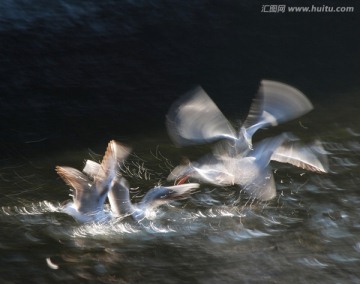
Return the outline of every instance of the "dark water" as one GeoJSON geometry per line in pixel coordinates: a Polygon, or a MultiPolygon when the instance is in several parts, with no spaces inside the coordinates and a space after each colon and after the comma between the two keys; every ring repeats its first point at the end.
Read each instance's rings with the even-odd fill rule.
{"type": "MultiPolygon", "coordinates": [[[[86,4],[68,0],[47,2],[4,1],[0,2],[0,154],[0,277],[1,283],[97,282],[102,283],[258,283],[360,283],[360,166],[360,110],[358,11],[349,14],[261,14],[262,2],[244,1],[90,1],[86,4]],[[100,159],[110,139],[115,139],[133,146],[133,154],[128,161],[127,176],[133,188],[132,194],[135,201],[152,186],[160,183],[165,184],[168,173],[185,156],[195,159],[208,151],[206,146],[180,149],[173,146],[166,133],[164,119],[171,102],[196,84],[201,84],[228,117],[235,121],[244,117],[260,78],[274,79],[291,84],[303,91],[315,105],[314,111],[295,121],[258,133],[255,139],[274,135],[282,131],[292,131],[306,141],[319,138],[328,152],[331,172],[323,175],[306,172],[288,165],[273,164],[279,197],[267,203],[252,202],[233,188],[217,188],[203,185],[189,200],[177,202],[159,209],[157,218],[140,226],[129,218],[104,225],[80,225],[60,212],[61,203],[69,199],[69,190],[56,175],[54,169],[57,164],[82,168],[84,159],[100,159]]],[[[327,5],[355,6],[352,2],[327,1],[327,5]]],[[[300,1],[290,1],[293,5],[322,4],[300,1]]]]}

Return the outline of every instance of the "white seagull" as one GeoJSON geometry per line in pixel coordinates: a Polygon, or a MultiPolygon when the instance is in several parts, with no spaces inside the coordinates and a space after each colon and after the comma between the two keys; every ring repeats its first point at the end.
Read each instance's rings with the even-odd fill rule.
{"type": "Polygon", "coordinates": [[[190,162],[185,165],[179,165],[168,175],[168,180],[176,180],[179,185],[190,178],[207,183],[219,186],[225,186],[238,185],[246,191],[251,197],[264,201],[270,200],[276,196],[276,188],[270,162],[274,161],[291,164],[298,167],[315,172],[322,173],[326,172],[327,162],[322,146],[318,142],[308,145],[302,145],[292,137],[287,134],[283,134],[275,137],[265,139],[254,145],[254,149],[247,152],[247,155],[240,154],[236,156],[228,155],[222,151],[219,155],[215,148],[214,153],[207,155],[196,162],[190,162]]]}
{"type": "Polygon", "coordinates": [[[296,118],[312,110],[313,106],[306,96],[298,90],[288,85],[278,82],[266,80],[262,80],[260,86],[259,90],[252,104],[248,115],[244,123],[237,132],[205,91],[200,86],[186,94],[175,102],[170,109],[167,115],[166,123],[168,132],[174,143],[180,146],[205,143],[226,139],[234,142],[237,154],[248,149],[252,149],[252,136],[258,129],[276,125],[296,118]]]}
{"type": "Polygon", "coordinates": [[[206,156],[196,162],[178,166],[170,174],[167,180],[177,180],[179,185],[191,177],[203,182],[222,186],[233,185],[239,185],[247,191],[251,197],[266,201],[276,197],[276,191],[273,174],[269,165],[271,160],[287,163],[309,170],[319,172],[326,172],[327,161],[323,154],[325,152],[318,143],[307,146],[300,145],[298,139],[289,134],[283,134],[276,137],[265,139],[258,143],[253,148],[252,141],[252,136],[258,129],[276,125],[300,116],[310,111],[313,107],[310,101],[298,90],[288,85],[273,81],[263,80],[258,93],[252,104],[246,120],[237,133],[230,123],[203,89],[199,87],[178,100],[170,109],[167,116],[167,126],[169,134],[175,144],[183,146],[210,142],[221,140],[215,147],[212,154],[206,156]]]}
{"type": "Polygon", "coordinates": [[[57,166],[56,171],[59,175],[72,189],[73,193],[72,195],[73,201],[66,204],[62,209],[62,211],[72,216],[76,220],[81,223],[92,222],[90,221],[98,222],[107,221],[111,217],[109,213],[104,210],[104,204],[112,182],[116,175],[117,164],[126,158],[130,152],[130,149],[119,144],[114,141],[110,141],[102,161],[96,172],[92,172],[91,176],[88,176],[86,166],[82,172],[71,167],[57,166]]]}
{"type": "Polygon", "coordinates": [[[114,179],[111,189],[108,196],[112,212],[114,216],[122,216],[131,215],[135,220],[140,221],[144,219],[144,218],[151,219],[152,213],[154,209],[161,205],[168,203],[172,201],[186,198],[194,189],[199,188],[199,183],[185,183],[180,185],[168,186],[156,186],[148,191],[139,203],[135,204],[131,202],[129,191],[129,186],[124,177],[119,177],[114,179]]]}
{"type": "MultiPolygon", "coordinates": [[[[186,198],[195,189],[199,187],[199,183],[189,183],[171,186],[156,186],[148,191],[139,203],[133,204],[131,201],[129,185],[126,179],[121,175],[120,168],[120,163],[116,163],[114,166],[114,171],[116,174],[111,177],[112,179],[109,190],[107,195],[108,197],[112,214],[112,217],[124,217],[130,215],[136,220],[140,221],[151,216],[152,211],[159,206],[175,200],[186,198]]],[[[88,175],[95,177],[99,175],[98,173],[103,171],[101,165],[91,160],[87,160],[83,171],[88,175]]],[[[128,148],[119,146],[118,148],[128,152],[128,148]]],[[[125,156],[125,154],[121,156],[125,156]]]]}

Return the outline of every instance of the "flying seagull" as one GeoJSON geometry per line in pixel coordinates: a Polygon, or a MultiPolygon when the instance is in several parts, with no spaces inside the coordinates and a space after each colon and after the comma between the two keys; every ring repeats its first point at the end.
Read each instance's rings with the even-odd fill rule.
{"type": "Polygon", "coordinates": [[[237,154],[252,148],[252,137],[258,129],[276,125],[299,117],[312,110],[313,106],[306,96],[297,89],[283,83],[267,80],[262,80],[257,94],[250,108],[249,114],[240,129],[237,132],[208,95],[201,87],[197,87],[177,100],[171,107],[166,117],[166,123],[168,132],[173,141],[176,145],[183,146],[206,143],[226,139],[234,142],[237,154]]]}
{"type": "Polygon", "coordinates": [[[269,165],[271,160],[287,163],[315,172],[326,172],[327,161],[323,154],[324,152],[319,142],[307,146],[301,145],[296,137],[287,133],[271,138],[264,139],[253,146],[252,137],[258,129],[274,126],[298,117],[312,110],[313,106],[306,96],[298,90],[288,85],[278,82],[266,80],[262,80],[259,90],[251,106],[246,120],[237,132],[216,105],[200,86],[186,94],[173,104],[168,113],[166,122],[169,135],[176,144],[182,146],[220,141],[214,148],[212,153],[195,162],[177,166],[170,174],[167,180],[176,180],[178,184],[185,182],[190,177],[203,182],[224,186],[231,185],[238,185],[245,189],[252,197],[262,200],[269,200],[277,196],[273,174],[269,165]]]}

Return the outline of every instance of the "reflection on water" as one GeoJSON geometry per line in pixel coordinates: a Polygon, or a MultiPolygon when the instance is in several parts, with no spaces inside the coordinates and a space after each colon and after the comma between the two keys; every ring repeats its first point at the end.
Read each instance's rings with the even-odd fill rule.
{"type": "MultiPolygon", "coordinates": [[[[282,127],[312,139],[314,132],[322,140],[330,162],[330,173],[321,175],[307,172],[286,164],[273,164],[278,195],[273,201],[263,202],[248,200],[247,195],[232,188],[220,188],[204,185],[187,200],[177,201],[159,208],[156,213],[157,218],[139,224],[129,217],[104,224],[78,224],[70,217],[60,212],[62,202],[69,198],[67,189],[54,173],[55,164],[62,163],[81,167],[83,157],[99,160],[100,156],[86,148],[73,151],[28,159],[13,150],[3,162],[0,170],[1,200],[0,220],[1,224],[0,246],[1,250],[0,282],[19,282],[27,276],[35,282],[90,280],[102,283],[168,283],[189,282],[194,283],[285,282],[300,278],[305,283],[320,282],[359,282],[360,244],[360,196],[358,192],[360,183],[359,166],[360,130],[354,121],[357,117],[349,117],[345,108],[341,111],[344,118],[337,125],[325,113],[332,111],[329,105],[327,110],[315,107],[315,111],[301,121],[309,128],[303,129],[297,121],[282,127]]],[[[128,178],[132,187],[131,194],[134,201],[141,199],[146,190],[157,184],[165,184],[167,175],[183,155],[200,156],[204,150],[200,147],[177,149],[167,141],[165,132],[155,137],[129,137],[128,143],[134,146],[134,152],[126,163],[123,174],[128,178]]],[[[264,130],[263,135],[271,135],[278,130],[264,130]]]]}

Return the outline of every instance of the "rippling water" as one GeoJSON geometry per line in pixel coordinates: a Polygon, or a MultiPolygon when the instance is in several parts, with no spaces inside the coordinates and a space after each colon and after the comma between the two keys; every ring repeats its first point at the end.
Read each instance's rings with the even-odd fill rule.
{"type": "MultiPolygon", "coordinates": [[[[129,218],[105,224],[93,224],[79,225],[71,218],[60,212],[61,203],[68,199],[68,189],[51,171],[58,162],[80,167],[84,158],[100,158],[96,150],[86,148],[67,153],[27,160],[13,152],[0,170],[2,192],[0,217],[2,226],[1,243],[1,281],[14,281],[29,277],[35,282],[90,280],[106,283],[163,283],[194,282],[198,283],[239,282],[289,282],[296,276],[299,282],[360,282],[358,269],[360,261],[360,222],[359,167],[360,129],[355,121],[360,115],[349,117],[347,108],[336,114],[344,118],[339,122],[333,122],[326,114],[331,113],[334,107],[325,103],[299,122],[293,122],[280,128],[298,132],[305,139],[319,138],[323,142],[330,161],[330,173],[321,175],[307,172],[288,165],[274,164],[278,195],[276,199],[265,203],[249,200],[246,195],[233,188],[218,188],[204,185],[188,200],[174,202],[157,210],[155,219],[139,224],[129,218]]],[[[127,162],[124,172],[131,184],[133,200],[138,200],[152,185],[166,183],[166,177],[173,166],[177,164],[183,155],[198,156],[204,151],[203,146],[177,150],[167,139],[165,131],[159,131],[155,137],[139,136],[128,137],[127,143],[134,146],[134,152],[127,162]]],[[[359,105],[358,96],[347,94],[354,107],[359,105]]],[[[261,136],[273,135],[278,129],[263,130],[261,136]]]]}
{"type": "MultiPolygon", "coordinates": [[[[360,283],[360,135],[359,52],[354,13],[350,15],[261,15],[262,2],[254,1],[189,1],[105,1],[107,5],[92,1],[85,7],[72,0],[59,0],[48,6],[46,1],[34,6],[32,2],[4,1],[0,4],[0,41],[7,44],[0,46],[0,128],[0,283],[96,282],[101,283],[322,283],[360,283]],[[285,131],[293,132],[305,141],[319,139],[328,153],[330,172],[326,174],[314,174],[288,165],[273,163],[278,197],[267,203],[250,200],[235,188],[220,188],[203,184],[188,200],[178,201],[159,208],[153,219],[139,224],[128,218],[104,224],[78,224],[70,217],[60,212],[61,205],[70,198],[68,189],[54,171],[56,164],[81,168],[85,159],[99,160],[109,140],[114,139],[132,146],[133,150],[124,172],[132,187],[131,194],[135,202],[153,185],[166,184],[166,176],[185,156],[194,161],[210,149],[206,146],[178,148],[172,145],[165,131],[165,114],[172,101],[195,84],[201,84],[235,124],[246,115],[251,96],[261,78],[279,80],[299,88],[314,102],[315,110],[295,121],[257,133],[255,140],[285,131]]],[[[329,5],[340,5],[335,1],[327,1],[329,5]]]]}

